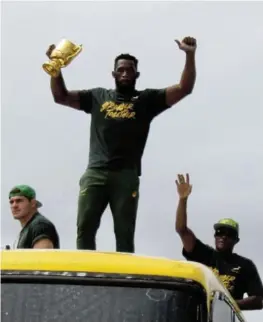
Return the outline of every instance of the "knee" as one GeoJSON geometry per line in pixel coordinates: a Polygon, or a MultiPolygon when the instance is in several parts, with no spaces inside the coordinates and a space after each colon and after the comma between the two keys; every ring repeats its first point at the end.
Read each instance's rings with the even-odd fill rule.
{"type": "Polygon", "coordinates": [[[98,226],[100,222],[100,214],[96,214],[91,206],[89,206],[84,208],[80,208],[78,209],[77,222],[77,226],[79,231],[84,230],[86,231],[90,229],[94,229],[94,227],[98,226]]]}

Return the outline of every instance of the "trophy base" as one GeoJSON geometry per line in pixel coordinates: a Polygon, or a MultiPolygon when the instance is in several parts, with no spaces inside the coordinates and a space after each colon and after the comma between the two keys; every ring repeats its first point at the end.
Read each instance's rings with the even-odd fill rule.
{"type": "Polygon", "coordinates": [[[60,68],[58,68],[54,66],[50,63],[44,63],[42,66],[45,72],[52,77],[58,77],[60,73],[60,68]]]}

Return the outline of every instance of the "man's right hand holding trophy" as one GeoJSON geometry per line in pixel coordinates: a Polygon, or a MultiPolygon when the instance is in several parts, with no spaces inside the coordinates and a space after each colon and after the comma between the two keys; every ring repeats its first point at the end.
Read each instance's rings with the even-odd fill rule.
{"type": "Polygon", "coordinates": [[[42,65],[44,71],[52,77],[58,77],[60,73],[61,68],[63,68],[70,64],[73,59],[82,51],[82,45],[76,45],[69,41],[69,40],[64,39],[59,42],[57,46],[55,45],[51,45],[48,49],[46,53],[50,60],[46,62],[42,65]]]}

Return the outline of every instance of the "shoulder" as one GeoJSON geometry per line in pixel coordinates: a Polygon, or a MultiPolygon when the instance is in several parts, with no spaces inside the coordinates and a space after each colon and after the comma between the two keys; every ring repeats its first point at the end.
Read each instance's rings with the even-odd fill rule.
{"type": "Polygon", "coordinates": [[[95,99],[100,102],[100,101],[104,102],[103,101],[111,99],[115,96],[115,90],[111,89],[101,88],[103,87],[92,88],[92,94],[94,98],[95,99]]]}
{"type": "Polygon", "coordinates": [[[199,247],[205,248],[213,252],[215,252],[215,249],[211,246],[202,242],[201,240],[197,238],[196,241],[196,245],[194,246],[199,247]]]}
{"type": "Polygon", "coordinates": [[[83,89],[79,91],[79,94],[84,96],[85,95],[90,95],[88,94],[94,95],[98,94],[107,93],[109,90],[106,89],[101,87],[95,87],[93,88],[87,89],[83,89]]]}
{"type": "Polygon", "coordinates": [[[246,264],[250,264],[254,262],[250,259],[246,257],[240,255],[236,253],[233,253],[233,257],[238,261],[246,264]]]}
{"type": "Polygon", "coordinates": [[[107,93],[105,94],[112,92],[110,91],[114,91],[112,90],[101,87],[97,87],[92,89],[94,92],[101,93],[107,93]]]}
{"type": "Polygon", "coordinates": [[[239,265],[248,270],[254,270],[256,267],[254,262],[250,259],[246,257],[239,255],[235,253],[233,255],[235,259],[235,260],[239,265]]]}
{"type": "Polygon", "coordinates": [[[139,91],[137,91],[141,94],[139,95],[146,96],[152,96],[161,95],[165,95],[166,91],[166,89],[164,88],[157,89],[155,88],[146,88],[146,89],[139,91]]]}
{"type": "Polygon", "coordinates": [[[183,256],[189,260],[197,261],[206,265],[210,265],[216,251],[212,247],[208,245],[203,243],[201,240],[197,239],[196,238],[194,246],[191,252],[187,252],[183,247],[183,256]]]}
{"type": "Polygon", "coordinates": [[[35,227],[46,227],[55,228],[54,224],[49,219],[43,215],[39,213],[35,216],[37,217],[32,221],[32,226],[35,227]]]}
{"type": "Polygon", "coordinates": [[[157,116],[158,115],[164,111],[172,107],[168,105],[167,102],[166,88],[152,89],[154,88],[146,88],[143,92],[142,90],[142,95],[147,102],[147,103],[151,108],[151,113],[153,117],[157,116]]]}
{"type": "Polygon", "coordinates": [[[163,110],[167,109],[166,102],[166,93],[165,89],[160,89],[146,88],[146,89],[138,91],[136,91],[136,94],[138,98],[148,105],[152,107],[153,105],[160,106],[161,106],[161,110],[163,110]]]}
{"type": "Polygon", "coordinates": [[[95,87],[97,88],[93,88],[92,90],[95,94],[96,93],[107,95],[113,95],[114,92],[116,92],[112,89],[108,89],[101,87],[95,87]]]}

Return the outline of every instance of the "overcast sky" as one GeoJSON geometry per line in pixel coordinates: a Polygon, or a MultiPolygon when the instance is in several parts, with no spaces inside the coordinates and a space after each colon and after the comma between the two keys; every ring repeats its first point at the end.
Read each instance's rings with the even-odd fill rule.
{"type": "MultiPolygon", "coordinates": [[[[177,197],[174,181],[177,173],[190,172],[193,188],[189,202],[189,225],[204,242],[213,244],[213,223],[222,217],[232,217],[240,223],[241,243],[236,247],[237,252],[254,260],[263,278],[263,259],[257,250],[263,243],[263,200],[262,195],[263,165],[263,100],[261,92],[263,87],[263,19],[263,3],[229,3],[124,2],[85,3],[81,2],[3,3],[2,12],[2,146],[2,244],[13,244],[20,230],[19,223],[13,220],[9,209],[8,198],[9,189],[16,184],[29,184],[36,188],[39,199],[45,204],[41,212],[55,223],[60,234],[62,248],[75,249],[78,182],[87,165],[89,146],[89,133],[90,117],[84,113],[55,104],[52,99],[49,84],[49,77],[42,69],[47,47],[65,37],[76,43],[83,44],[83,51],[63,73],[68,89],[85,89],[98,86],[109,88],[113,86],[111,72],[115,56],[125,51],[138,56],[141,75],[137,88],[160,88],[178,82],[183,68],[185,56],[174,43],[174,39],[190,35],[197,38],[197,83],[192,95],[154,120],[143,160],[143,170],[136,236],[136,252],[149,255],[165,256],[182,260],[180,240],[173,230],[177,197]]],[[[108,209],[103,217],[97,240],[99,250],[115,250],[115,243],[111,214],[108,209]]],[[[261,322],[262,312],[247,313],[250,321],[261,322]]]]}

